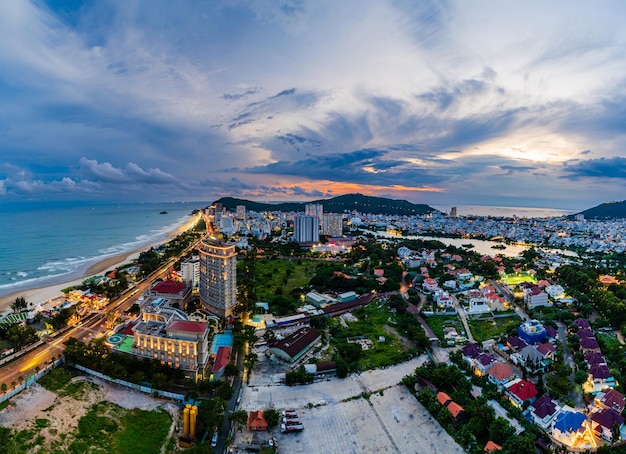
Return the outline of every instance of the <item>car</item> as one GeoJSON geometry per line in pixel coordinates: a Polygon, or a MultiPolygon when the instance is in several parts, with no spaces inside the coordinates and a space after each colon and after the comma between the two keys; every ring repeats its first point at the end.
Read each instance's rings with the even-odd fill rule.
{"type": "Polygon", "coordinates": [[[282,416],[285,417],[297,417],[297,414],[295,410],[284,410],[286,411],[282,411],[282,416]]]}
{"type": "Polygon", "coordinates": [[[218,433],[219,432],[215,431],[212,438],[211,443],[211,447],[216,447],[218,440],[218,433]]]}
{"type": "Polygon", "coordinates": [[[237,398],[236,403],[238,406],[241,402],[241,396],[237,398]]]}
{"type": "Polygon", "coordinates": [[[302,424],[292,425],[288,425],[282,424],[281,427],[281,431],[282,433],[299,432],[303,431],[303,426],[302,424]]]}

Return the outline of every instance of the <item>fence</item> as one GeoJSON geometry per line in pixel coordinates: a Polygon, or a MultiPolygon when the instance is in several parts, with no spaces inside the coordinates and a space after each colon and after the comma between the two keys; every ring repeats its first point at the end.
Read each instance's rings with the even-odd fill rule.
{"type": "Polygon", "coordinates": [[[82,366],[73,364],[72,366],[79,370],[97,378],[141,392],[152,395],[181,401],[185,401],[185,395],[155,389],[151,387],[140,385],[123,380],[113,378],[101,373],[82,366]]]}
{"type": "Polygon", "coordinates": [[[36,373],[31,374],[27,376],[23,383],[13,389],[9,390],[0,397],[0,403],[5,401],[18,394],[55,368],[64,363],[64,359],[63,358],[55,362],[48,364],[45,368],[36,373]]]}

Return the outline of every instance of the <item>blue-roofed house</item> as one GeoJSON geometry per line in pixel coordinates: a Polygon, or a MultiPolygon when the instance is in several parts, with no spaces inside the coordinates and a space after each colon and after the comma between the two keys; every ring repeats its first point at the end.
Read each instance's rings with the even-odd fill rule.
{"type": "Polygon", "coordinates": [[[560,413],[556,418],[552,431],[552,435],[554,439],[568,447],[590,448],[597,447],[597,441],[591,432],[587,423],[586,416],[582,413],[575,411],[569,411],[567,410],[560,413]]]}

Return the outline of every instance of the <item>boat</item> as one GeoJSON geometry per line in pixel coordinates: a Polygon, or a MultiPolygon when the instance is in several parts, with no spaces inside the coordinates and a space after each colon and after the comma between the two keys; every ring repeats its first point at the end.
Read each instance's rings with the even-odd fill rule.
{"type": "Polygon", "coordinates": [[[168,212],[166,211],[162,211],[158,214],[168,214],[168,212]]]}
{"type": "Polygon", "coordinates": [[[503,250],[507,248],[506,247],[505,245],[497,244],[499,245],[494,245],[490,247],[493,249],[503,250]]]}

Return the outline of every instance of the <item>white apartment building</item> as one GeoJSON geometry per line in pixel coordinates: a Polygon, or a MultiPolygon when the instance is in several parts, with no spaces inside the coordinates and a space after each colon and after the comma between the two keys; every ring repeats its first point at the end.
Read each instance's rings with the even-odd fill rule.
{"type": "Polygon", "coordinates": [[[330,237],[340,237],[343,233],[343,218],[341,214],[322,214],[322,229],[321,233],[330,237]]]}
{"type": "Polygon", "coordinates": [[[319,242],[319,218],[312,216],[304,215],[306,216],[296,216],[294,220],[294,240],[299,243],[312,242],[319,242]]]}
{"type": "Polygon", "coordinates": [[[200,280],[200,256],[195,255],[182,262],[181,261],[181,266],[180,275],[182,279],[185,283],[191,284],[192,288],[198,288],[200,280]]]}
{"type": "Polygon", "coordinates": [[[200,278],[199,291],[201,300],[208,310],[222,317],[230,316],[237,302],[236,269],[237,255],[234,244],[228,244],[212,238],[202,240],[199,246],[200,258],[200,278]]]}

